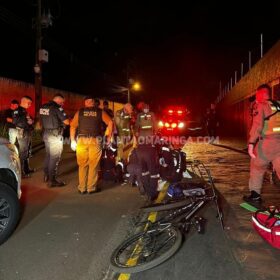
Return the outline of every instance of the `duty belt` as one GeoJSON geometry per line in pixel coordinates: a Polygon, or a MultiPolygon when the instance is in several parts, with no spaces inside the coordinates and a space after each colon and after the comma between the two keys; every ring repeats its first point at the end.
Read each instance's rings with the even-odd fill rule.
{"type": "Polygon", "coordinates": [[[78,137],[94,138],[100,137],[102,135],[98,135],[84,134],[78,134],[78,137]]]}
{"type": "Polygon", "coordinates": [[[44,129],[44,132],[49,133],[51,133],[55,136],[62,135],[63,133],[63,128],[56,128],[54,129],[44,129]]]}

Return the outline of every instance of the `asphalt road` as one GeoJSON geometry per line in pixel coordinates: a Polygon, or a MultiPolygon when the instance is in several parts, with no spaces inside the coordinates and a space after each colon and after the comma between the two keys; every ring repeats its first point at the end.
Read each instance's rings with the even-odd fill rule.
{"type": "Polygon", "coordinates": [[[44,150],[39,151],[31,160],[31,165],[39,170],[29,179],[23,180],[23,192],[22,203],[23,209],[22,218],[17,229],[10,239],[0,247],[0,279],[11,280],[62,280],[70,280],[74,279],[95,280],[103,279],[107,274],[109,263],[109,258],[112,251],[125,237],[132,226],[132,217],[135,217],[136,210],[146,202],[140,196],[138,190],[131,187],[118,185],[114,183],[103,184],[101,193],[89,195],[79,195],[77,189],[77,168],[74,155],[67,147],[64,152],[60,170],[61,176],[60,178],[68,182],[67,187],[49,189],[42,181],[42,166],[44,150]]]}
{"type": "MultiPolygon", "coordinates": [[[[215,181],[216,186],[223,199],[226,229],[223,233],[216,218],[215,208],[210,205],[200,214],[208,220],[205,235],[200,235],[193,231],[186,236],[180,249],[174,256],[159,266],[144,272],[129,275],[113,273],[109,266],[109,259],[113,249],[124,239],[135,230],[132,221],[137,215],[137,209],[146,203],[135,188],[117,185],[112,183],[104,185],[102,192],[91,196],[82,196],[77,193],[77,168],[74,154],[66,149],[61,166],[61,178],[68,182],[67,187],[59,189],[49,189],[42,182],[42,161],[44,152],[42,150],[32,158],[32,163],[39,169],[32,179],[23,180],[23,196],[22,201],[24,208],[22,219],[16,231],[8,241],[0,247],[0,279],[15,280],[73,279],[92,280],[148,280],[152,279],[159,280],[215,280],[223,279],[240,280],[278,280],[280,273],[279,263],[280,259],[279,250],[273,248],[261,239],[253,229],[251,223],[251,213],[243,209],[239,205],[242,201],[242,196],[247,190],[249,174],[249,157],[244,151],[247,143],[234,139],[223,141],[216,145],[192,142],[186,145],[185,149],[188,158],[202,160],[210,169],[215,181]]],[[[268,205],[277,204],[279,200],[279,189],[271,184],[266,176],[263,195],[268,205]]]]}

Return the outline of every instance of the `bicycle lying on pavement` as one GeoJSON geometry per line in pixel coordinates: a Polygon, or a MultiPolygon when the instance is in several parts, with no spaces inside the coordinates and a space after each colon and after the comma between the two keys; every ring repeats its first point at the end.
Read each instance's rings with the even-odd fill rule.
{"type": "Polygon", "coordinates": [[[204,233],[204,229],[206,220],[203,217],[195,215],[210,201],[214,201],[217,211],[217,213],[222,229],[224,229],[222,213],[218,203],[218,196],[216,192],[213,180],[209,171],[201,161],[187,161],[187,170],[190,171],[191,177],[195,180],[200,179],[200,182],[191,183],[187,181],[179,183],[185,185],[183,188],[184,197],[176,200],[168,200],[164,203],[154,204],[141,208],[144,213],[167,211],[164,215],[154,222],[148,221],[145,225],[144,230],[132,236],[119,245],[114,251],[111,257],[111,265],[114,271],[126,273],[134,273],[146,270],[156,266],[162,263],[175,254],[182,244],[183,234],[187,234],[193,226],[199,233],[204,233]]]}

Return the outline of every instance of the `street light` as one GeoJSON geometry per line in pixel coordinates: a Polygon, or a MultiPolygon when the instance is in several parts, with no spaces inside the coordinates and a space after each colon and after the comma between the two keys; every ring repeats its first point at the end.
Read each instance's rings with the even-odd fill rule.
{"type": "Polygon", "coordinates": [[[129,79],[128,82],[127,93],[128,91],[128,97],[127,102],[130,103],[131,101],[131,90],[136,91],[137,91],[141,90],[141,86],[139,82],[134,81],[133,79],[129,79]]]}

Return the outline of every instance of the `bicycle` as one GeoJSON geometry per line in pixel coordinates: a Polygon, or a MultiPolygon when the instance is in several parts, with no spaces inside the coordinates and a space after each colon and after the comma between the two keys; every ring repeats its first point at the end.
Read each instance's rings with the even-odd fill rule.
{"type": "Polygon", "coordinates": [[[214,201],[217,211],[217,216],[219,219],[222,229],[224,229],[222,212],[218,204],[218,197],[215,190],[214,182],[208,169],[199,161],[187,161],[187,167],[191,170],[193,175],[198,175],[203,179],[204,191],[201,191],[201,186],[198,188],[186,188],[184,194],[184,198],[176,201],[169,200],[164,203],[150,205],[145,207],[141,208],[143,212],[148,213],[158,211],[164,211],[169,210],[169,214],[165,215],[153,223],[150,221],[147,222],[143,231],[132,236],[120,244],[114,251],[111,257],[111,266],[115,272],[134,273],[150,269],[162,263],[174,255],[181,245],[183,240],[183,234],[187,234],[192,226],[196,229],[198,233],[204,233],[205,223],[205,219],[199,216],[194,215],[210,201],[214,201]]]}

